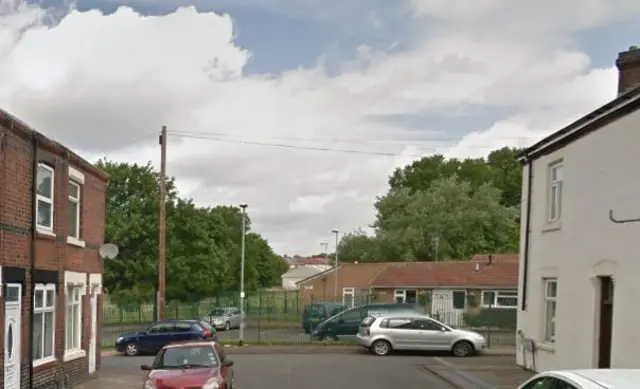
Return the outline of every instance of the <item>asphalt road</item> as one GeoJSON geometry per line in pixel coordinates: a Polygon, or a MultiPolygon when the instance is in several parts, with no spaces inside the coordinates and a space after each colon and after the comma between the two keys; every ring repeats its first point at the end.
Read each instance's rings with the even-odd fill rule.
{"type": "MultiPolygon", "coordinates": [[[[325,386],[334,389],[386,389],[392,387],[407,389],[452,389],[449,385],[422,369],[426,359],[425,356],[405,355],[396,355],[385,357],[378,357],[364,353],[358,354],[279,354],[230,354],[229,358],[235,361],[236,387],[244,389],[278,388],[283,389],[317,389],[325,386]]],[[[143,385],[144,372],[138,369],[140,365],[152,363],[152,357],[135,357],[114,356],[102,358],[101,375],[104,384],[122,389],[139,388],[143,385]]]]}

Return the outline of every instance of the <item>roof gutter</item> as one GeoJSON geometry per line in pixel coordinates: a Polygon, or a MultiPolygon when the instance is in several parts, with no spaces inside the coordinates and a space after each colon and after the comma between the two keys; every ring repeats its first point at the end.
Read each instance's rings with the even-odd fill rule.
{"type": "Polygon", "coordinates": [[[572,136],[586,127],[593,125],[617,111],[634,103],[640,99],[640,88],[636,88],[618,97],[612,101],[586,115],[536,143],[520,154],[515,157],[521,163],[526,164],[530,159],[534,159],[548,148],[561,141],[572,136]]]}
{"type": "Polygon", "coordinates": [[[31,216],[31,231],[30,254],[29,283],[30,283],[29,294],[29,306],[28,310],[29,314],[29,340],[28,344],[29,354],[29,379],[30,387],[33,387],[34,370],[32,361],[34,356],[33,346],[34,338],[33,334],[34,322],[35,281],[36,250],[37,236],[37,189],[38,179],[37,179],[39,164],[39,144],[38,137],[36,132],[32,132],[32,168],[31,203],[32,207],[31,216]]]}

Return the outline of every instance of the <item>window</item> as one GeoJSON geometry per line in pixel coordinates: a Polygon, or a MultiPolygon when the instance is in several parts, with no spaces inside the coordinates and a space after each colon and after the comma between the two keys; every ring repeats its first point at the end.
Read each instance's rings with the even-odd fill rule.
{"type": "Polygon", "coordinates": [[[485,306],[495,308],[517,308],[517,291],[483,291],[482,296],[482,305],[485,306]]]}
{"type": "Polygon", "coordinates": [[[412,329],[413,327],[413,322],[411,319],[395,318],[390,318],[387,324],[387,328],[394,329],[412,329]]]}
{"type": "Polygon", "coordinates": [[[363,309],[353,309],[355,310],[348,311],[338,317],[338,320],[342,320],[346,322],[357,322],[359,323],[367,316],[367,312],[363,309]]]}
{"type": "Polygon", "coordinates": [[[170,323],[161,323],[154,325],[149,328],[148,333],[153,334],[169,333],[174,332],[175,327],[173,323],[169,322],[170,323]]]}
{"type": "Polygon", "coordinates": [[[54,358],[55,318],[55,285],[51,284],[36,284],[34,294],[34,310],[33,325],[32,329],[33,333],[33,362],[37,364],[38,362],[51,360],[54,358]]]}
{"type": "Polygon", "coordinates": [[[563,166],[561,162],[549,166],[549,182],[550,186],[549,199],[549,217],[548,215],[549,222],[554,222],[560,220],[562,209],[562,202],[563,166]]]}
{"type": "Polygon", "coordinates": [[[177,322],[175,325],[175,332],[190,332],[192,329],[192,327],[190,323],[186,322],[177,322]]]}
{"type": "Polygon", "coordinates": [[[66,318],[65,335],[66,343],[65,350],[77,350],[81,349],[82,318],[81,287],[75,286],[70,286],[67,288],[66,299],[66,318]]]}
{"type": "Polygon", "coordinates": [[[546,279],[544,282],[545,293],[544,298],[544,307],[545,329],[544,340],[548,342],[555,342],[555,327],[556,309],[557,287],[557,279],[546,279]]]}
{"type": "Polygon", "coordinates": [[[353,308],[355,305],[354,293],[355,294],[354,288],[343,288],[343,299],[342,304],[346,306],[348,308],[353,308]]]}
{"type": "Polygon", "coordinates": [[[70,180],[68,187],[69,192],[68,207],[68,236],[79,240],[80,238],[80,185],[70,180]]]}
{"type": "Polygon", "coordinates": [[[553,388],[557,380],[552,377],[542,377],[532,381],[525,385],[523,389],[549,389],[553,388]]]}
{"type": "Polygon", "coordinates": [[[442,325],[432,320],[421,319],[415,321],[415,324],[418,329],[432,331],[441,331],[447,328],[442,325]]]}
{"type": "Polygon", "coordinates": [[[53,230],[54,196],[54,170],[50,167],[44,164],[39,164],[37,176],[37,193],[36,197],[37,203],[37,227],[51,231],[53,230]]]}
{"type": "Polygon", "coordinates": [[[464,291],[454,291],[453,294],[453,308],[456,309],[465,309],[466,301],[466,292],[464,291]]]}

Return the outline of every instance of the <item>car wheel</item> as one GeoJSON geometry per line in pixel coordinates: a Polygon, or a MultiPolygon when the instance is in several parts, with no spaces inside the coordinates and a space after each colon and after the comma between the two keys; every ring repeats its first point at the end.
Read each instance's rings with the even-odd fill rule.
{"type": "Polygon", "coordinates": [[[459,357],[464,357],[471,356],[474,352],[475,351],[473,346],[470,342],[466,341],[459,341],[453,345],[452,350],[454,356],[459,357]]]}
{"type": "Polygon", "coordinates": [[[137,344],[136,344],[132,342],[125,345],[125,355],[130,356],[136,356],[139,354],[139,350],[138,349],[137,344]]]}
{"type": "Polygon", "coordinates": [[[225,324],[224,330],[227,331],[229,331],[231,328],[230,322],[227,321],[225,324]]]}
{"type": "Polygon", "coordinates": [[[392,350],[391,344],[388,341],[384,340],[376,340],[371,346],[371,352],[378,356],[384,356],[389,354],[392,350]]]}
{"type": "Polygon", "coordinates": [[[337,335],[333,334],[328,334],[330,335],[321,335],[319,339],[321,341],[338,341],[338,339],[337,335]]]}

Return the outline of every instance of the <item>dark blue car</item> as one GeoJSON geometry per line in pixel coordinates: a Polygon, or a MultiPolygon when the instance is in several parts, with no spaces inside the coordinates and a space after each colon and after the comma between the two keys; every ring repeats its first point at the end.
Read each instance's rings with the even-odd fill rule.
{"type": "Polygon", "coordinates": [[[129,356],[133,356],[145,353],[155,354],[166,345],[170,343],[184,341],[197,340],[216,341],[217,337],[216,331],[207,322],[200,320],[172,320],[168,321],[154,323],[145,330],[121,334],[116,341],[115,347],[118,352],[122,352],[129,356]]]}

